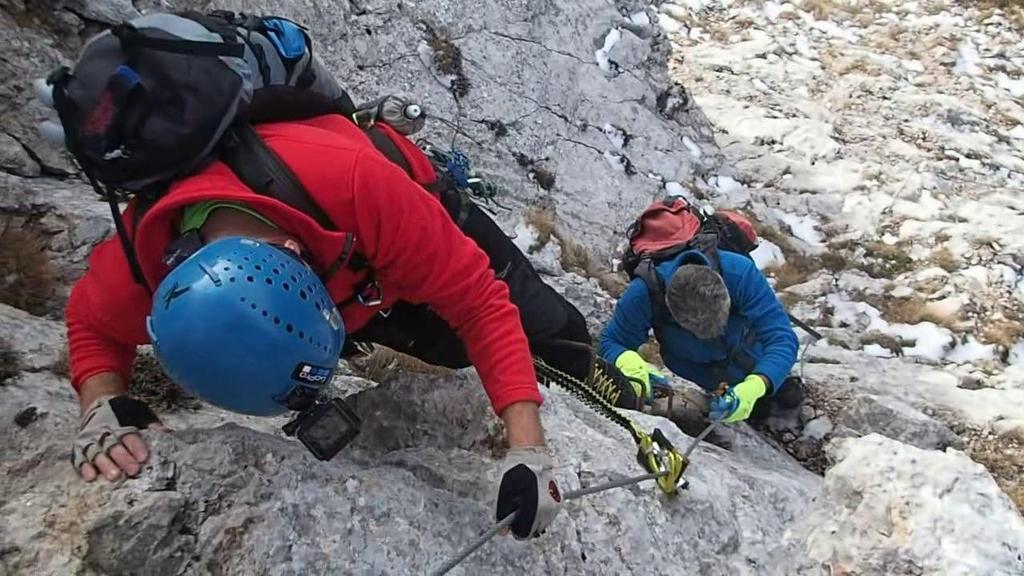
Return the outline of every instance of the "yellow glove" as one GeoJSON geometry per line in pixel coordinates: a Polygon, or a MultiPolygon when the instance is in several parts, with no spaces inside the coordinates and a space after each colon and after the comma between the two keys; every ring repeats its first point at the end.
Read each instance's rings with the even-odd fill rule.
{"type": "Polygon", "coordinates": [[[768,390],[764,379],[760,376],[752,374],[747,376],[744,380],[731,387],[721,396],[713,400],[711,407],[711,419],[720,419],[727,424],[746,420],[750,415],[755,405],[756,401],[765,395],[768,390]]]}
{"type": "Polygon", "coordinates": [[[665,376],[655,370],[635,351],[628,350],[615,359],[615,365],[626,377],[631,379],[637,398],[644,398],[648,404],[653,402],[653,389],[651,384],[652,377],[662,386],[667,386],[665,376]]]}

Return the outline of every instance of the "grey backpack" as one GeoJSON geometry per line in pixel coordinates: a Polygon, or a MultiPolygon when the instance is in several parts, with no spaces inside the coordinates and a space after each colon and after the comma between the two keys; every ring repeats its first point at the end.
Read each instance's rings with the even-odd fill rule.
{"type": "Polygon", "coordinates": [[[46,80],[52,87],[53,102],[61,120],[66,145],[88,177],[96,183],[131,193],[157,194],[167,182],[201,167],[233,123],[243,120],[253,123],[304,118],[331,112],[352,113],[351,100],[313,55],[309,36],[301,26],[285,18],[238,15],[228,12],[147,15],[114,27],[89,40],[74,68],[60,67],[46,80]]]}

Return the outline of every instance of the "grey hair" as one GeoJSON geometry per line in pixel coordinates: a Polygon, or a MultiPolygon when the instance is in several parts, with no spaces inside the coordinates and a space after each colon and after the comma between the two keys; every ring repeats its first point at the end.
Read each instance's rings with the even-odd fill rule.
{"type": "Polygon", "coordinates": [[[703,265],[682,265],[672,276],[667,286],[665,300],[671,315],[680,326],[702,339],[716,338],[724,333],[729,316],[731,305],[731,299],[722,277],[710,267],[703,265]]]}

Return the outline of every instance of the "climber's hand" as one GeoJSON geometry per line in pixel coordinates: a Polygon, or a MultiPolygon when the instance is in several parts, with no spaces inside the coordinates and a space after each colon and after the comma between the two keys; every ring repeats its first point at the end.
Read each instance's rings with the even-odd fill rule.
{"type": "Polygon", "coordinates": [[[669,387],[666,377],[651,366],[636,351],[628,350],[618,356],[615,361],[615,366],[627,377],[632,381],[637,398],[643,398],[646,404],[651,404],[654,398],[653,387],[669,387]]]}
{"type": "Polygon", "coordinates": [[[556,517],[561,507],[561,493],[552,475],[553,463],[545,448],[541,447],[522,447],[510,449],[503,463],[496,501],[495,512],[496,521],[500,521],[512,513],[516,514],[510,528],[517,540],[540,536],[556,517]]]}
{"type": "Polygon", "coordinates": [[[752,374],[742,381],[730,387],[721,395],[713,399],[711,403],[710,417],[714,420],[720,419],[727,424],[746,420],[750,415],[757,400],[766,394],[767,386],[763,377],[758,375],[752,374]]]}
{"type": "Polygon", "coordinates": [[[150,455],[145,442],[138,433],[143,428],[165,429],[155,414],[144,402],[123,395],[100,395],[84,409],[77,434],[74,440],[72,452],[72,464],[85,481],[92,482],[100,473],[109,481],[117,481],[123,474],[130,477],[137,475],[150,455]]]}

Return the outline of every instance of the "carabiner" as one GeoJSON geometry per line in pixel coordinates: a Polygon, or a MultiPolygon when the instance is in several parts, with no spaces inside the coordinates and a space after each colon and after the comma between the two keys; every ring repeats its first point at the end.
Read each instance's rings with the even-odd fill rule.
{"type": "Polygon", "coordinates": [[[383,290],[377,280],[374,280],[363,288],[357,296],[356,299],[360,304],[366,307],[373,307],[381,305],[383,302],[383,290]]]}
{"type": "Polygon", "coordinates": [[[681,477],[688,465],[688,460],[677,451],[660,429],[655,429],[652,435],[639,431],[637,462],[651,473],[658,474],[657,483],[664,493],[671,495],[677,493],[680,488],[685,489],[688,483],[681,477]]]}

